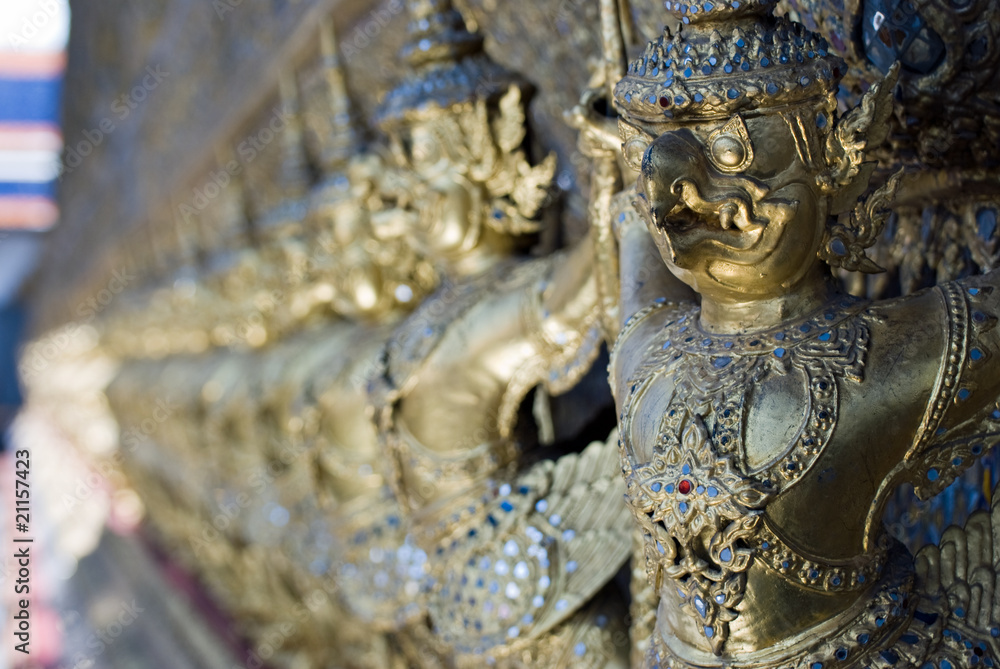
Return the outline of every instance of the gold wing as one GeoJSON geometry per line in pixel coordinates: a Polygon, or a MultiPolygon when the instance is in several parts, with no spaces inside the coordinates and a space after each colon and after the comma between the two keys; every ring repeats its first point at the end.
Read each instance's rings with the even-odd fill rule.
{"type": "MultiPolygon", "coordinates": [[[[631,554],[632,518],[622,499],[625,491],[620,469],[617,428],[605,442],[593,442],[581,453],[564,456],[554,463],[543,463],[528,472],[518,484],[535,485],[540,492],[547,487],[548,491],[544,496],[548,506],[544,512],[535,511],[526,521],[543,525],[547,523],[555,529],[565,527],[576,533],[572,541],[565,539],[565,530],[556,542],[565,580],[558,596],[568,603],[567,610],[574,610],[585,603],[619,571],[631,554]],[[578,566],[571,573],[564,568],[573,561],[578,566]],[[551,524],[554,516],[561,520],[557,527],[551,524]]],[[[554,607],[539,618],[539,627],[553,626],[566,617],[554,607]]]]}
{"type": "Polygon", "coordinates": [[[916,555],[916,568],[918,588],[928,598],[937,600],[948,613],[947,628],[955,631],[967,638],[979,639],[991,645],[995,656],[1000,650],[998,639],[1000,635],[1000,503],[999,486],[993,492],[991,509],[979,511],[971,515],[964,526],[951,526],[943,534],[939,545],[926,545],[916,555]]]}
{"type": "Polygon", "coordinates": [[[430,613],[438,633],[461,652],[480,652],[505,643],[539,637],[570,618],[615,576],[631,554],[632,521],[622,498],[624,491],[617,451],[617,430],[604,442],[592,442],[584,451],[539,463],[506,483],[495,481],[496,493],[481,512],[486,522],[478,523],[473,533],[463,529],[450,536],[451,546],[439,559],[437,591],[431,598],[430,613]]]}

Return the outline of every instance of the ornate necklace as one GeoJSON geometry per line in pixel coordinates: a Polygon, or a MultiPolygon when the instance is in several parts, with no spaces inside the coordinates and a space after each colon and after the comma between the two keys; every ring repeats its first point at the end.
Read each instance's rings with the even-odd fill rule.
{"type": "Polygon", "coordinates": [[[862,380],[869,331],[862,313],[867,303],[844,297],[805,319],[768,331],[732,336],[707,334],[698,324],[699,308],[693,305],[655,305],[635,315],[623,330],[620,342],[640,322],[659,312],[667,321],[632,377],[622,411],[622,461],[628,487],[628,503],[646,534],[647,572],[658,588],[664,575],[674,581],[684,611],[696,619],[715,653],[721,653],[745,591],[747,570],[754,559],[807,587],[829,590],[860,588],[881,569],[884,553],[848,566],[830,567],[801,557],[766,526],[762,512],[769,501],[802,478],[829,442],[838,418],[838,379],[862,380]],[[802,374],[807,387],[803,421],[781,458],[758,471],[749,471],[745,461],[744,434],[749,405],[747,390],[773,374],[788,374],[794,369],[802,374]],[[631,442],[631,417],[638,415],[636,406],[654,378],[670,375],[674,381],[649,462],[639,462],[631,442]]]}

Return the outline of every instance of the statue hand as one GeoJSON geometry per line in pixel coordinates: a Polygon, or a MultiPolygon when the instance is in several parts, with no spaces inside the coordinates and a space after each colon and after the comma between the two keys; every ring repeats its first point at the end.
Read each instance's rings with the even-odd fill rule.
{"type": "Polygon", "coordinates": [[[578,146],[581,152],[589,158],[606,158],[610,155],[616,157],[621,149],[621,140],[618,134],[617,125],[615,118],[600,115],[594,108],[594,103],[602,96],[602,91],[593,89],[584,92],[580,102],[565,114],[566,123],[580,131],[578,146]]]}

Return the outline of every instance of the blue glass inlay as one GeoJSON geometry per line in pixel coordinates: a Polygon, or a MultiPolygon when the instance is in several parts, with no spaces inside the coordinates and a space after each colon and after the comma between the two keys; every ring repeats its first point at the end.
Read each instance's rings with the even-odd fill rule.
{"type": "MultiPolygon", "coordinates": [[[[887,663],[891,665],[895,665],[899,660],[899,656],[894,651],[890,650],[884,650],[880,651],[880,655],[887,663]]],[[[942,669],[945,669],[944,666],[945,661],[942,661],[942,669]]]]}

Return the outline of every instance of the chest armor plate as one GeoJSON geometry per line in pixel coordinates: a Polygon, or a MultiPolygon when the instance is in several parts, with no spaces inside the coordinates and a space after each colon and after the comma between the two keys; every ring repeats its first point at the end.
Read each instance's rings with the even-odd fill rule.
{"type": "Polygon", "coordinates": [[[698,307],[652,307],[636,315],[635,319],[662,318],[665,326],[651,339],[642,365],[632,375],[622,407],[622,457],[628,489],[627,502],[644,531],[647,574],[658,589],[672,582],[686,613],[695,618],[714,651],[720,653],[746,588],[746,571],[755,560],[806,587],[833,591],[862,588],[881,570],[884,552],[851,566],[822,564],[799,555],[768,528],[762,513],[769,502],[802,479],[823,452],[838,422],[838,384],[862,378],[869,333],[863,303],[847,297],[806,319],[778,330],[731,336],[708,334],[698,326],[698,307]],[[805,404],[799,424],[791,430],[792,440],[773,449],[778,455],[765,465],[752,470],[746,463],[746,435],[753,388],[779,377],[800,378],[806,387],[798,391],[805,404]]]}

